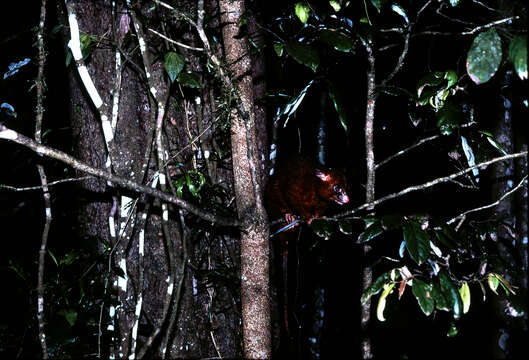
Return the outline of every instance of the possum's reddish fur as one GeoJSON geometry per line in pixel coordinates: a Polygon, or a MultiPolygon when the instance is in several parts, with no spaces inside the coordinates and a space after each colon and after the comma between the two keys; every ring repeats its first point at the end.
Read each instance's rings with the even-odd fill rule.
{"type": "Polygon", "coordinates": [[[282,218],[288,223],[299,217],[310,223],[312,219],[325,215],[331,203],[344,204],[350,201],[345,191],[346,185],[346,179],[341,171],[322,167],[304,157],[294,156],[280,163],[275,173],[270,179],[267,190],[267,205],[270,219],[275,220],[282,218]]]}

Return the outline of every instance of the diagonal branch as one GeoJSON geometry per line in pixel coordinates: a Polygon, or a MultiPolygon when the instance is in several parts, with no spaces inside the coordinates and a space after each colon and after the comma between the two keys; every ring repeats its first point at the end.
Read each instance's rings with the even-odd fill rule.
{"type": "Polygon", "coordinates": [[[197,206],[187,201],[172,195],[115,175],[109,173],[105,171],[88,165],[63,152],[38,143],[31,139],[13,130],[6,127],[0,122],[0,139],[4,139],[9,140],[29,148],[37,153],[60,161],[69,165],[78,170],[116,184],[126,189],[151,196],[176,205],[186,210],[207,221],[223,226],[237,226],[240,224],[239,220],[220,216],[204,211],[197,206]]]}

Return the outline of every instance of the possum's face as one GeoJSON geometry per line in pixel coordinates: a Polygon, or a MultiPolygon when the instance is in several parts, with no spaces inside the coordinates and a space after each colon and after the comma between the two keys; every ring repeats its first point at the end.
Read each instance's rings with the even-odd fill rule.
{"type": "Polygon", "coordinates": [[[323,171],[321,170],[316,170],[315,175],[322,181],[322,185],[319,192],[320,197],[327,199],[331,202],[334,202],[340,205],[343,205],[349,202],[349,198],[345,190],[346,186],[346,180],[344,175],[340,171],[334,170],[323,171]]]}

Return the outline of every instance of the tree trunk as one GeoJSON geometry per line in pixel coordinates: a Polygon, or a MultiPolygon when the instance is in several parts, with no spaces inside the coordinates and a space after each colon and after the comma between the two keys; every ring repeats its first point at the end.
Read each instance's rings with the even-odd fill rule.
{"type": "Polygon", "coordinates": [[[234,175],[234,182],[238,214],[243,223],[241,231],[241,301],[242,305],[244,358],[260,359],[271,357],[271,349],[269,285],[269,261],[268,222],[262,199],[262,186],[260,174],[261,167],[256,139],[256,128],[251,70],[251,61],[246,37],[238,36],[240,19],[245,10],[243,0],[231,1],[219,1],[223,26],[223,35],[225,55],[239,94],[240,104],[237,112],[232,112],[231,134],[232,156],[234,175]]]}

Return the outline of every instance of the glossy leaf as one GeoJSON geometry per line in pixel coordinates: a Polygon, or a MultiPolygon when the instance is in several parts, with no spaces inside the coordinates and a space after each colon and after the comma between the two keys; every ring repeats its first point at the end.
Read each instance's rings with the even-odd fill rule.
{"type": "Polygon", "coordinates": [[[390,283],[392,284],[386,284],[383,286],[384,290],[380,296],[379,299],[377,306],[377,317],[379,321],[385,321],[384,315],[383,313],[385,308],[387,295],[388,296],[391,292],[392,290],[395,285],[395,283],[390,283]]]}
{"type": "Polygon", "coordinates": [[[474,40],[467,54],[466,66],[467,72],[472,80],[477,84],[481,84],[488,81],[497,71],[501,62],[502,56],[502,52],[501,39],[495,30],[492,28],[487,31],[480,33],[474,40]]]}
{"type": "Polygon", "coordinates": [[[383,4],[387,2],[387,0],[371,0],[372,5],[376,8],[379,13],[380,13],[381,9],[383,5],[383,4]]]}
{"type": "Polygon", "coordinates": [[[281,114],[282,115],[286,116],[283,127],[284,126],[285,128],[287,124],[289,119],[295,112],[299,106],[301,104],[307,93],[307,92],[314,82],[314,80],[311,80],[301,91],[297,96],[297,97],[291,99],[285,106],[281,114]]]}
{"type": "Polygon", "coordinates": [[[347,117],[345,112],[345,108],[340,98],[334,91],[333,87],[330,83],[329,86],[329,96],[331,99],[333,103],[335,109],[338,115],[340,122],[346,133],[348,133],[348,126],[347,117]]]}
{"type": "Polygon", "coordinates": [[[382,226],[380,221],[375,221],[366,228],[366,230],[361,233],[358,238],[358,243],[362,243],[367,242],[371,240],[384,232],[384,230],[382,226]]]}
{"type": "Polygon", "coordinates": [[[439,273],[440,285],[441,283],[441,289],[449,303],[450,307],[454,314],[454,318],[459,318],[463,311],[463,303],[460,295],[459,290],[450,277],[444,270],[439,273]]]}
{"type": "Polygon", "coordinates": [[[347,235],[351,235],[353,232],[353,226],[351,221],[345,220],[339,220],[338,222],[339,230],[343,233],[347,235]]]}
{"type": "Polygon", "coordinates": [[[319,219],[315,219],[311,222],[310,226],[315,233],[320,237],[327,239],[334,233],[335,229],[334,222],[326,219],[320,218],[319,219]]]}
{"type": "Polygon", "coordinates": [[[341,6],[339,2],[335,0],[330,0],[332,1],[329,1],[330,6],[334,9],[335,12],[339,12],[341,10],[341,6]]]}
{"type": "Polygon", "coordinates": [[[436,116],[438,120],[436,125],[439,127],[441,134],[446,135],[450,135],[454,129],[458,127],[461,121],[461,117],[462,115],[460,109],[453,104],[448,102],[438,111],[436,112],[436,116]]]}
{"type": "Polygon", "coordinates": [[[315,72],[319,65],[320,61],[318,53],[316,49],[312,46],[294,41],[289,41],[286,45],[286,49],[289,55],[295,60],[299,63],[306,66],[315,72]]]}
{"type": "Polygon", "coordinates": [[[185,60],[183,56],[175,52],[169,52],[165,55],[164,64],[165,68],[169,76],[171,83],[175,81],[178,75],[182,71],[184,64],[185,60]]]}
{"type": "Polygon", "coordinates": [[[463,312],[464,314],[468,313],[471,301],[471,299],[470,290],[467,282],[464,282],[462,286],[460,287],[459,291],[463,304],[463,312]]]}
{"type": "Polygon", "coordinates": [[[353,52],[354,48],[354,41],[348,36],[339,31],[326,29],[321,31],[319,37],[321,41],[333,47],[335,50],[348,53],[349,52],[353,52]]]}
{"type": "Polygon", "coordinates": [[[282,43],[278,42],[274,42],[273,46],[276,53],[278,57],[281,57],[283,54],[284,49],[284,45],[282,43]]]}
{"type": "Polygon", "coordinates": [[[447,337],[453,337],[457,335],[459,331],[459,329],[455,323],[453,321],[450,325],[450,327],[447,333],[447,337]]]}
{"type": "Polygon", "coordinates": [[[412,291],[418,302],[421,309],[426,316],[428,316],[433,312],[435,304],[434,300],[431,294],[431,285],[420,280],[414,277],[412,287],[412,291]]]}
{"type": "Polygon", "coordinates": [[[509,57],[513,65],[515,70],[519,77],[523,80],[528,80],[528,72],[527,35],[518,35],[512,39],[509,48],[509,57]]]}
{"type": "Polygon", "coordinates": [[[374,295],[381,291],[386,283],[388,283],[391,279],[391,272],[393,271],[388,271],[388,272],[381,274],[368,288],[362,295],[361,300],[362,304],[364,304],[374,295]]]}
{"type": "Polygon", "coordinates": [[[432,285],[431,291],[431,295],[434,300],[435,300],[436,308],[439,310],[445,311],[449,311],[450,309],[450,305],[446,297],[441,289],[440,283],[436,282],[435,281],[432,285]]]}
{"type": "Polygon", "coordinates": [[[295,4],[295,13],[296,15],[302,23],[306,23],[309,17],[310,13],[310,8],[307,3],[299,2],[295,4]]]}
{"type": "Polygon", "coordinates": [[[411,221],[404,224],[404,240],[406,244],[406,248],[411,257],[416,263],[420,264],[424,262],[427,258],[430,251],[430,241],[428,233],[426,231],[422,230],[420,224],[414,221],[411,221]]]}
{"type": "Polygon", "coordinates": [[[396,13],[400,15],[405,20],[406,24],[409,24],[409,20],[407,15],[403,8],[400,6],[396,4],[392,4],[391,9],[396,13]]]}
{"type": "Polygon", "coordinates": [[[497,295],[498,295],[497,290],[498,284],[499,286],[499,281],[497,277],[496,277],[494,273],[489,273],[488,276],[488,284],[490,289],[497,295]]]}

